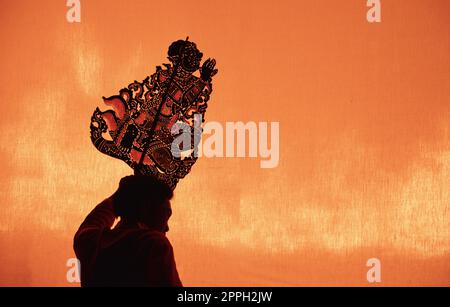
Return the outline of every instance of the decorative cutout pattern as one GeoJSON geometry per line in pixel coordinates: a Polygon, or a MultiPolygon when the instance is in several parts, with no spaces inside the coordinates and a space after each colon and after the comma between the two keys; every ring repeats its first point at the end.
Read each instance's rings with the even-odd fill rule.
{"type": "Polygon", "coordinates": [[[146,175],[152,175],[164,181],[174,189],[179,180],[187,175],[198,158],[194,154],[198,144],[192,142],[190,154],[181,158],[175,157],[171,151],[171,144],[178,134],[171,134],[172,128],[182,123],[190,125],[192,132],[192,137],[201,133],[198,128],[194,128],[194,115],[200,114],[203,122],[212,89],[211,79],[217,72],[214,59],[207,59],[200,69],[202,54],[196,47],[195,43],[186,40],[175,41],[169,48],[169,59],[173,64],[163,64],[164,68],[157,66],[154,74],[141,82],[135,81],[126,88],[121,89],[118,95],[112,96],[107,98],[103,97],[104,103],[113,109],[103,112],[97,107],[91,118],[90,130],[92,143],[100,152],[125,162],[138,173],[146,175]],[[200,78],[193,75],[198,69],[200,73],[200,78]]]}

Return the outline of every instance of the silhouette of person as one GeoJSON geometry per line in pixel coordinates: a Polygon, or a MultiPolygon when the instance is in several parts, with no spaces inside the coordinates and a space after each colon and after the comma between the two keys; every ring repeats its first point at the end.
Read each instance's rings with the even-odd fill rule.
{"type": "Polygon", "coordinates": [[[94,208],[88,215],[76,233],[74,239],[74,250],[81,264],[81,287],[106,286],[182,286],[177,271],[172,247],[165,234],[169,230],[168,221],[172,213],[170,203],[173,193],[169,186],[151,176],[134,175],[122,178],[117,191],[94,208]],[[112,229],[116,217],[120,217],[120,222],[112,229]]]}

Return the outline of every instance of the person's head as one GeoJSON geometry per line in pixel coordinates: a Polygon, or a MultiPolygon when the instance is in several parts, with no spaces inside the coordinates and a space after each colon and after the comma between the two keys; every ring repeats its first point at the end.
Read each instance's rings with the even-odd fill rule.
{"type": "Polygon", "coordinates": [[[171,209],[170,200],[173,196],[173,192],[169,186],[163,182],[151,176],[135,175],[131,175],[121,179],[118,190],[113,194],[113,205],[115,213],[119,216],[124,223],[142,223],[152,229],[164,232],[168,232],[168,221],[172,213],[171,209]]]}

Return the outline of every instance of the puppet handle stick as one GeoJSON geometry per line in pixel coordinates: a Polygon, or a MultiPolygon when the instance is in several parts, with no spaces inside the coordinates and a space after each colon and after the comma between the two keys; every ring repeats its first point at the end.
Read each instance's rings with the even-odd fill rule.
{"type": "MultiPolygon", "coordinates": [[[[149,148],[151,140],[155,131],[161,112],[163,106],[167,98],[168,92],[175,76],[177,71],[180,64],[179,60],[174,67],[167,86],[165,91],[162,97],[161,102],[158,108],[151,126],[150,130],[148,134],[148,138],[144,145],[144,147],[141,155],[140,158],[138,166],[135,169],[135,174],[139,174],[146,154],[149,148]]],[[[183,49],[180,51],[180,55],[182,54],[184,47],[183,45],[183,49]]],[[[188,38],[187,36],[186,41],[188,41],[189,37],[188,38]]]]}

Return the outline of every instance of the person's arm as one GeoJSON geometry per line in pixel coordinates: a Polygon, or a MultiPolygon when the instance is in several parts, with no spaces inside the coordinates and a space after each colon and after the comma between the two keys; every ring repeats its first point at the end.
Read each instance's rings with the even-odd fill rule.
{"type": "Polygon", "coordinates": [[[98,237],[104,229],[110,229],[115,221],[116,216],[114,212],[111,198],[107,198],[93,209],[88,215],[80,226],[74,237],[74,249],[78,259],[83,258],[92,252],[96,245],[98,237]]]}

